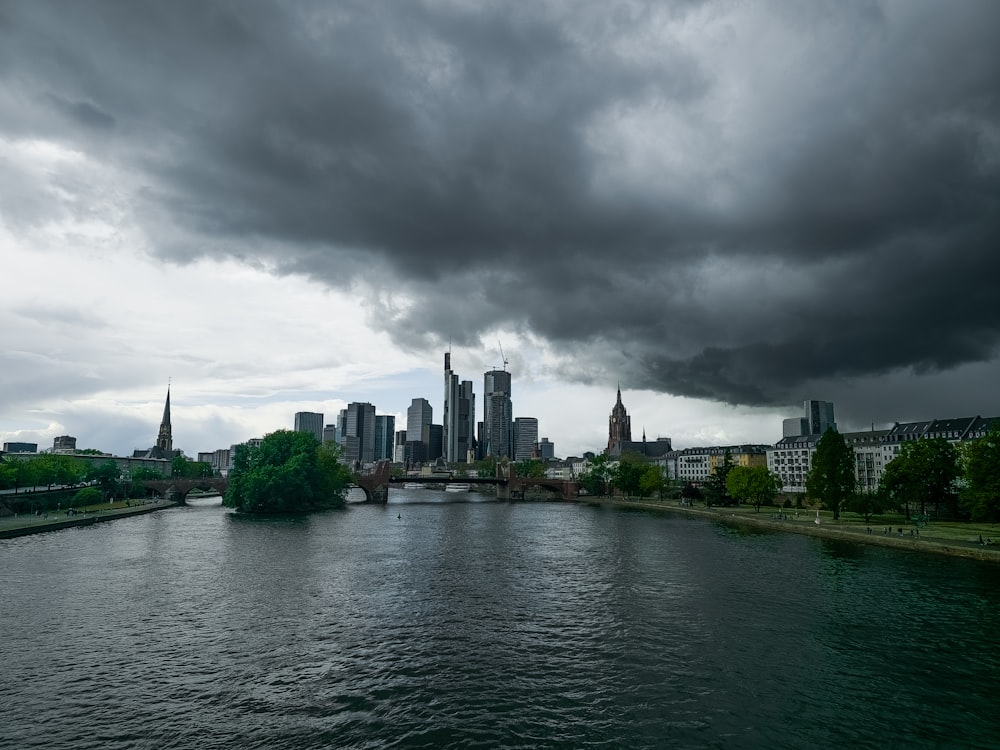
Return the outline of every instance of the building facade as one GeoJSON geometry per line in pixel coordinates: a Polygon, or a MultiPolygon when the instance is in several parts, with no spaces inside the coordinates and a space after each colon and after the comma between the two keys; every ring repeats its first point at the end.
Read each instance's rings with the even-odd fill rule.
{"type": "Polygon", "coordinates": [[[451,370],[451,352],[446,352],[444,363],[444,377],[443,440],[444,459],[450,463],[464,463],[474,459],[475,427],[475,400],[471,381],[459,381],[459,376],[451,370]]]}
{"type": "Polygon", "coordinates": [[[344,431],[341,437],[341,443],[344,447],[344,457],[349,466],[358,463],[363,465],[372,463],[375,459],[375,407],[367,402],[351,402],[344,411],[344,431]]]}
{"type": "Polygon", "coordinates": [[[413,398],[407,412],[406,444],[407,448],[406,457],[406,464],[421,463],[426,460],[430,450],[431,437],[430,430],[433,414],[431,404],[425,398],[413,398]]]}
{"type": "Polygon", "coordinates": [[[294,416],[294,431],[308,433],[313,435],[318,443],[323,443],[324,417],[323,413],[305,412],[297,412],[294,416]]]}
{"type": "Polygon", "coordinates": [[[538,449],[538,419],[531,417],[519,417],[514,420],[513,432],[514,452],[513,457],[515,461],[528,460],[536,456],[538,449]]]}
{"type": "Polygon", "coordinates": [[[511,392],[511,374],[505,370],[492,370],[484,373],[484,423],[483,438],[485,442],[483,455],[498,458],[511,458],[513,454],[513,426],[511,392]]]}
{"type": "Polygon", "coordinates": [[[395,416],[391,415],[375,415],[375,443],[374,460],[379,461],[381,460],[394,461],[394,448],[395,416]]]}

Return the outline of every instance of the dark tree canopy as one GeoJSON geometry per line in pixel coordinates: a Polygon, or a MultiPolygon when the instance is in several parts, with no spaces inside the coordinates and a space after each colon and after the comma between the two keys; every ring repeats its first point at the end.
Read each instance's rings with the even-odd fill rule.
{"type": "Polygon", "coordinates": [[[833,512],[834,519],[839,519],[842,502],[853,496],[856,484],[854,451],[845,441],[842,435],[833,428],[828,428],[825,434],[820,438],[813,456],[812,466],[806,480],[807,493],[810,498],[821,501],[825,507],[833,512]]]}
{"type": "Polygon", "coordinates": [[[965,485],[961,494],[962,505],[970,514],[973,521],[987,521],[993,523],[1000,521],[1000,427],[990,431],[985,437],[974,440],[963,447],[963,462],[965,485]]]}
{"type": "Polygon", "coordinates": [[[735,499],[752,504],[758,513],[761,505],[773,501],[781,489],[781,481],[764,466],[734,466],[728,473],[726,484],[728,494],[735,499]]]}
{"type": "Polygon", "coordinates": [[[237,447],[233,467],[229,475],[229,486],[222,504],[246,513],[301,513],[343,506],[346,499],[346,490],[351,480],[350,472],[339,460],[339,448],[332,444],[319,445],[311,434],[286,430],[280,430],[270,434],[257,446],[241,445],[237,447]]]}
{"type": "Polygon", "coordinates": [[[921,515],[926,514],[926,502],[931,499],[938,511],[942,499],[953,509],[954,488],[958,473],[957,454],[954,447],[943,438],[925,438],[904,443],[898,456],[888,463],[882,479],[882,490],[899,506],[903,506],[907,519],[910,515],[910,505],[919,506],[921,515]]]}
{"type": "Polygon", "coordinates": [[[721,462],[716,465],[703,486],[704,497],[707,505],[729,505],[731,498],[727,490],[727,482],[729,474],[735,465],[730,451],[726,449],[721,462]]]}

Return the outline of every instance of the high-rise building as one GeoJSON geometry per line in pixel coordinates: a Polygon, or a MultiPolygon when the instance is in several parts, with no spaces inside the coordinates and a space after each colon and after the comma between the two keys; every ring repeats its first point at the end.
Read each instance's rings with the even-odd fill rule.
{"type": "Polygon", "coordinates": [[[406,444],[420,443],[422,447],[418,449],[411,449],[408,461],[414,463],[420,463],[427,459],[430,449],[431,440],[430,429],[433,411],[429,402],[423,398],[413,398],[407,412],[406,444]]]}
{"type": "Polygon", "coordinates": [[[832,402],[821,401],[817,400],[805,400],[803,408],[804,419],[808,420],[809,434],[816,435],[823,435],[829,427],[837,428],[834,416],[834,406],[832,402]]]}
{"type": "Polygon", "coordinates": [[[344,429],[341,435],[341,442],[345,449],[345,457],[349,463],[359,462],[363,464],[372,463],[375,459],[375,408],[372,404],[365,402],[351,402],[344,411],[344,429]]]}
{"type": "Polygon", "coordinates": [[[391,415],[375,415],[375,443],[374,460],[378,461],[383,460],[393,461],[394,457],[393,444],[394,444],[395,416],[391,415]]]}
{"type": "Polygon", "coordinates": [[[485,442],[484,455],[497,458],[512,457],[513,453],[511,385],[511,374],[505,370],[492,370],[484,373],[484,436],[485,442]]]}
{"type": "Polygon", "coordinates": [[[538,419],[531,417],[519,417],[514,420],[514,460],[519,461],[532,459],[538,443],[538,419]]]}
{"type": "Polygon", "coordinates": [[[543,437],[539,442],[539,457],[543,460],[552,460],[555,456],[554,443],[550,442],[548,438],[543,437]]]}
{"type": "Polygon", "coordinates": [[[324,416],[322,413],[306,412],[297,412],[294,416],[294,431],[308,433],[313,435],[319,444],[323,441],[324,416]]]}
{"type": "Polygon", "coordinates": [[[795,437],[809,435],[809,420],[802,417],[785,418],[782,423],[782,429],[783,437],[795,437]]]}
{"type": "Polygon", "coordinates": [[[38,443],[20,442],[7,442],[3,444],[3,452],[8,453],[38,453],[38,443]]]}
{"type": "Polygon", "coordinates": [[[405,454],[406,434],[406,430],[398,430],[395,434],[394,463],[404,463],[406,460],[405,454]]]}
{"type": "Polygon", "coordinates": [[[459,376],[451,370],[451,354],[447,351],[444,362],[444,377],[445,381],[443,419],[443,453],[445,460],[451,463],[460,463],[469,461],[474,444],[475,426],[475,404],[472,381],[459,381],[459,376]]]}
{"type": "Polygon", "coordinates": [[[426,460],[433,461],[443,457],[443,425],[432,424],[429,428],[429,438],[426,456],[426,460]]]}
{"type": "Polygon", "coordinates": [[[323,429],[323,443],[339,443],[339,432],[337,426],[334,424],[328,424],[323,429]]]}

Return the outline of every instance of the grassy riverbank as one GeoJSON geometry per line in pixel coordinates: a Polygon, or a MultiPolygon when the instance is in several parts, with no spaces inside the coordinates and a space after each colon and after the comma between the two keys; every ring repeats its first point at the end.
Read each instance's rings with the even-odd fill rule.
{"type": "Polygon", "coordinates": [[[682,506],[678,501],[632,500],[605,497],[581,498],[582,502],[616,507],[676,513],[707,518],[728,524],[757,527],[818,537],[931,553],[972,558],[1000,563],[1000,526],[950,521],[932,522],[920,529],[918,537],[912,524],[907,524],[901,515],[875,516],[867,525],[863,519],[847,512],[835,521],[830,512],[820,511],[818,515],[820,523],[816,523],[817,514],[815,510],[764,508],[758,513],[750,506],[728,507],[682,506]],[[979,544],[980,536],[983,540],[992,539],[996,545],[979,544]]]}
{"type": "Polygon", "coordinates": [[[77,509],[73,512],[63,510],[37,514],[21,514],[0,517],[0,539],[9,538],[102,522],[124,517],[143,514],[170,507],[174,507],[175,503],[160,499],[132,500],[101,504],[77,509]]]}

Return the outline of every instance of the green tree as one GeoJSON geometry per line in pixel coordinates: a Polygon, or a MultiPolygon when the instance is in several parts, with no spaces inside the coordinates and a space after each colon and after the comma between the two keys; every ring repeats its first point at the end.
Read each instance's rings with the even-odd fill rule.
{"type": "Polygon", "coordinates": [[[758,513],[762,504],[773,501],[781,489],[781,481],[764,466],[734,466],[728,473],[726,484],[727,493],[736,500],[751,503],[758,513]]]}
{"type": "Polygon", "coordinates": [[[595,456],[589,460],[588,468],[577,477],[579,484],[586,490],[588,494],[598,496],[607,494],[607,486],[611,476],[611,458],[606,454],[602,453],[595,456]]]}
{"type": "Polygon", "coordinates": [[[825,507],[833,512],[834,519],[839,519],[842,501],[852,496],[856,485],[854,453],[841,434],[831,427],[820,439],[813,456],[812,465],[806,480],[806,488],[808,496],[821,502],[825,507]]]}
{"type": "Polygon", "coordinates": [[[115,462],[109,460],[95,466],[91,466],[87,474],[87,479],[96,483],[101,490],[105,499],[113,499],[120,487],[120,470],[118,466],[115,462]]]}
{"type": "Polygon", "coordinates": [[[729,473],[735,466],[730,452],[727,448],[724,453],[722,462],[715,466],[704,485],[703,489],[706,505],[725,505],[729,503],[730,497],[727,491],[727,481],[729,473]]]}
{"type": "Polygon", "coordinates": [[[704,499],[704,495],[700,489],[692,483],[688,482],[683,485],[680,494],[682,498],[692,503],[695,501],[704,499]]]}
{"type": "Polygon", "coordinates": [[[669,487],[669,481],[666,476],[663,467],[656,464],[648,464],[640,478],[639,487],[640,496],[654,495],[662,500],[664,493],[669,487]]]}
{"type": "Polygon", "coordinates": [[[547,467],[546,462],[540,459],[533,458],[520,461],[514,465],[516,476],[527,478],[543,478],[547,467]]]}
{"type": "Polygon", "coordinates": [[[69,503],[70,507],[84,507],[96,505],[102,502],[103,498],[102,492],[96,488],[92,487],[86,487],[79,490],[74,494],[69,503]]]}
{"type": "Polygon", "coordinates": [[[628,453],[622,455],[610,474],[610,480],[612,485],[622,492],[625,497],[639,494],[641,487],[641,480],[646,471],[647,465],[643,457],[628,453]]]}
{"type": "Polygon", "coordinates": [[[245,445],[237,446],[233,469],[229,475],[229,485],[223,501],[224,505],[246,513],[299,513],[325,509],[345,505],[346,490],[351,478],[350,472],[340,461],[339,447],[334,444],[319,445],[312,434],[280,430],[266,436],[260,444],[252,448],[245,445]]]}
{"type": "Polygon", "coordinates": [[[1000,522],[1000,427],[992,429],[986,436],[969,442],[964,447],[962,460],[965,487],[961,490],[961,504],[970,514],[974,521],[995,523],[1000,522]]]}
{"type": "Polygon", "coordinates": [[[904,507],[906,518],[910,519],[910,504],[919,505],[921,515],[926,515],[926,503],[929,498],[934,502],[936,511],[940,513],[940,504],[943,499],[952,511],[956,509],[953,502],[955,486],[958,475],[957,453],[952,445],[942,438],[933,438],[904,442],[899,453],[886,467],[882,480],[881,489],[895,502],[904,507]]]}
{"type": "Polygon", "coordinates": [[[171,459],[171,477],[178,478],[194,479],[211,477],[213,473],[210,464],[203,462],[194,461],[182,455],[178,455],[171,459]]]}
{"type": "Polygon", "coordinates": [[[852,494],[845,502],[845,510],[856,513],[864,517],[866,524],[870,522],[873,515],[884,513],[892,507],[892,502],[884,490],[880,489],[874,492],[866,491],[859,491],[852,494]]]}

